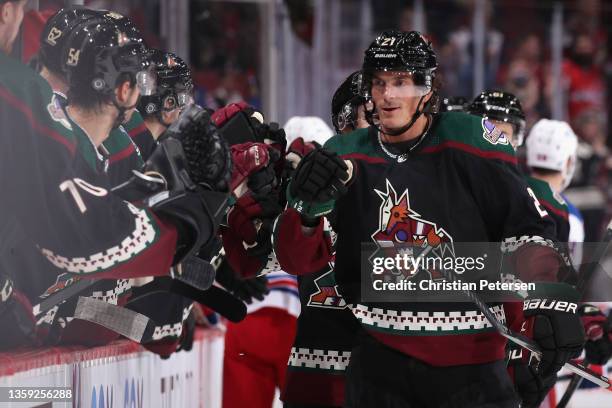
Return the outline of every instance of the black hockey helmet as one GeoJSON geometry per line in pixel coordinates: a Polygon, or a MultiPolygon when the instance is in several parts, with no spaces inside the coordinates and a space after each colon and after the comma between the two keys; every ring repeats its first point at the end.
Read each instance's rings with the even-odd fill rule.
{"type": "Polygon", "coordinates": [[[434,71],[437,67],[437,58],[429,42],[417,31],[405,32],[394,30],[390,30],[382,33],[374,40],[365,52],[365,56],[362,69],[365,71],[434,71]]]}
{"type": "Polygon", "coordinates": [[[340,133],[347,125],[351,126],[355,128],[357,117],[357,109],[366,101],[361,94],[360,89],[362,81],[362,71],[356,71],[347,77],[333,95],[331,104],[332,122],[336,132],[340,133]]]}
{"type": "Polygon", "coordinates": [[[146,45],[141,33],[139,29],[135,25],[132,20],[125,16],[119,13],[112,11],[107,10],[103,10],[99,12],[101,12],[104,18],[106,18],[115,23],[120,31],[124,33],[131,41],[141,43],[144,45],[146,45]]]}
{"type": "Polygon", "coordinates": [[[441,112],[465,112],[469,103],[465,97],[459,96],[451,96],[442,99],[439,110],[441,112]]]}
{"type": "MultiPolygon", "coordinates": [[[[138,106],[140,113],[146,116],[155,114],[158,115],[163,111],[171,111],[177,108],[183,108],[193,101],[193,83],[190,69],[184,61],[173,53],[152,49],[150,52],[150,60],[153,70],[156,75],[156,89],[152,95],[141,97],[138,106]]],[[[158,118],[161,122],[159,115],[158,118]]]]}
{"type": "Polygon", "coordinates": [[[508,92],[496,90],[485,90],[472,101],[468,108],[468,113],[482,117],[486,119],[504,122],[512,124],[514,129],[516,144],[518,146],[522,145],[524,139],[525,125],[525,115],[522,109],[519,99],[514,95],[508,92]]]}
{"type": "Polygon", "coordinates": [[[148,51],[142,42],[132,40],[112,21],[105,19],[82,23],[75,28],[69,36],[66,41],[63,53],[63,65],[67,73],[70,88],[84,86],[93,88],[96,92],[106,95],[114,95],[114,90],[118,80],[126,76],[137,83],[142,95],[149,95],[154,91],[155,83],[155,76],[149,71],[148,51]]]}
{"type": "Polygon", "coordinates": [[[421,96],[416,111],[405,126],[397,129],[386,131],[390,135],[398,135],[408,130],[423,113],[434,114],[438,112],[438,96],[434,84],[435,72],[437,68],[437,57],[430,43],[417,31],[404,32],[395,30],[390,30],[382,33],[373,41],[365,52],[362,68],[363,78],[361,92],[366,101],[365,106],[367,120],[374,125],[374,105],[371,100],[372,80],[375,73],[381,71],[407,73],[411,75],[414,86],[414,96],[421,96]],[[422,101],[431,90],[433,95],[421,106],[422,101]]]}
{"type": "Polygon", "coordinates": [[[54,74],[64,77],[65,73],[62,69],[62,52],[65,41],[73,28],[79,24],[94,17],[100,17],[101,12],[81,7],[59,9],[59,11],[48,19],[41,33],[40,40],[40,49],[38,54],[39,62],[54,74]]]}

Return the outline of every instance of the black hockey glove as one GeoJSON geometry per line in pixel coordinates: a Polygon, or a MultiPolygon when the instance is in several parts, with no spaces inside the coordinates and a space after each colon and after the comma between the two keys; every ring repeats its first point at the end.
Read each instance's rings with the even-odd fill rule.
{"type": "Polygon", "coordinates": [[[257,126],[258,141],[263,142],[272,146],[276,148],[280,152],[285,152],[287,143],[286,136],[284,129],[280,128],[279,124],[275,122],[271,122],[268,124],[264,123],[257,126]]]}
{"type": "Polygon", "coordinates": [[[220,266],[217,270],[217,274],[216,281],[220,284],[228,291],[247,304],[251,304],[254,298],[261,301],[265,298],[265,295],[269,293],[269,289],[267,287],[267,279],[264,277],[260,277],[245,279],[241,279],[236,272],[232,269],[227,260],[223,260],[220,266]]]}
{"type": "Polygon", "coordinates": [[[186,170],[189,176],[194,183],[207,187],[211,190],[225,192],[229,191],[229,185],[232,165],[230,148],[212,121],[208,112],[197,105],[191,105],[181,113],[178,120],[172,124],[160,138],[160,140],[169,137],[179,140],[183,149],[186,161],[186,170]]]}
{"type": "MultiPolygon", "coordinates": [[[[248,189],[258,196],[272,195],[278,203],[278,193],[279,181],[276,175],[273,162],[269,166],[265,167],[248,177],[247,185],[248,189]]],[[[280,158],[280,154],[274,158],[275,163],[280,158]]],[[[271,153],[276,151],[271,149],[271,153]]],[[[272,156],[275,154],[271,154],[271,162],[272,160],[272,156]]]]}
{"type": "MultiPolygon", "coordinates": [[[[524,362],[520,358],[517,360],[509,360],[509,366],[517,394],[521,400],[521,408],[538,408],[542,402],[556,383],[557,378],[556,374],[548,377],[543,377],[537,373],[535,368],[524,362]]],[[[513,351],[520,353],[520,347],[516,346],[513,351]]]]}
{"type": "Polygon", "coordinates": [[[530,358],[530,363],[535,367],[542,378],[547,378],[555,375],[569,359],[578,358],[584,346],[585,338],[584,330],[577,310],[578,304],[574,301],[566,301],[554,299],[537,298],[533,297],[525,301],[523,311],[526,319],[521,331],[534,340],[540,347],[542,351],[542,359],[536,363],[535,355],[530,358]]]}
{"type": "Polygon", "coordinates": [[[174,224],[178,231],[178,240],[174,264],[193,254],[214,237],[227,208],[229,177],[231,159],[227,147],[216,133],[212,125],[205,125],[209,120],[207,112],[190,108],[183,113],[182,127],[175,127],[176,122],[160,139],[156,148],[145,165],[142,173],[136,172],[129,181],[113,189],[119,196],[129,201],[140,201],[159,215],[165,216],[174,224]],[[180,129],[186,133],[182,134],[175,133],[180,129]]]}
{"type": "Polygon", "coordinates": [[[579,307],[579,312],[584,328],[587,340],[585,346],[585,360],[593,364],[603,365],[607,363],[612,356],[612,312],[607,318],[598,307],[588,304],[584,304],[579,307]]]}
{"type": "Polygon", "coordinates": [[[337,199],[348,191],[346,184],[349,180],[349,169],[346,163],[335,153],[326,150],[322,148],[318,148],[307,154],[300,162],[289,185],[287,199],[290,206],[305,216],[311,218],[316,218],[331,212],[337,199]]]}

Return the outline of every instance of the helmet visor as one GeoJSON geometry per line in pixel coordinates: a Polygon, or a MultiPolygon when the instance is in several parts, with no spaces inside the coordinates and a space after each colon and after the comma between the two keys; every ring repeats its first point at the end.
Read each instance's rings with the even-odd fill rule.
{"type": "Polygon", "coordinates": [[[136,73],[136,82],[142,96],[150,96],[154,94],[156,89],[156,76],[152,70],[148,69],[146,70],[142,70],[136,73]]]}
{"type": "Polygon", "coordinates": [[[422,73],[402,72],[397,72],[377,72],[372,75],[371,84],[371,94],[373,98],[381,97],[392,98],[421,97],[432,91],[432,84],[431,77],[422,73]]]}
{"type": "Polygon", "coordinates": [[[177,103],[178,107],[182,109],[189,105],[193,104],[194,103],[194,99],[191,91],[185,91],[183,92],[178,92],[177,95],[177,103]]]}

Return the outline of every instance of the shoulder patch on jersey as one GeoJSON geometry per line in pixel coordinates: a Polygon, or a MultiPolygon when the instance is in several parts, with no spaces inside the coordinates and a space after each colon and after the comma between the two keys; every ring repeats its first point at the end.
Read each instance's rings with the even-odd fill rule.
{"type": "Polygon", "coordinates": [[[508,138],[506,137],[505,133],[498,128],[491,122],[483,118],[481,122],[483,130],[483,136],[485,140],[494,145],[498,144],[507,145],[509,144],[508,138]]]}
{"type": "Polygon", "coordinates": [[[50,116],[55,122],[60,123],[64,127],[69,130],[74,130],[62,107],[60,101],[57,96],[58,95],[53,94],[53,96],[50,102],[47,106],[47,110],[50,116]]]}
{"type": "Polygon", "coordinates": [[[516,154],[507,137],[494,126],[480,117],[461,112],[446,112],[438,115],[421,150],[424,153],[434,153],[447,149],[460,151],[487,159],[499,160],[510,163],[516,164],[516,154]]]}

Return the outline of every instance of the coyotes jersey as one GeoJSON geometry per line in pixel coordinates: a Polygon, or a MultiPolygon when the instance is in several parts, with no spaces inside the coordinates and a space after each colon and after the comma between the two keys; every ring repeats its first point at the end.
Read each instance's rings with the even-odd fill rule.
{"type": "Polygon", "coordinates": [[[0,52],[0,122],[3,126],[0,130],[0,184],[5,193],[0,205],[0,224],[14,217],[26,235],[56,270],[84,276],[111,277],[115,278],[166,274],[172,262],[176,241],[176,229],[158,220],[150,210],[136,208],[110,193],[107,178],[92,170],[83,154],[79,154],[77,141],[66,117],[55,117],[51,111],[52,93],[47,83],[39,76],[24,65],[0,52]]]}
{"type": "MultiPolygon", "coordinates": [[[[95,283],[88,292],[82,295],[102,300],[115,305],[123,306],[151,318],[156,324],[152,339],[159,345],[152,349],[166,355],[176,350],[176,343],[181,335],[184,321],[192,308],[192,301],[181,296],[169,293],[144,293],[141,288],[136,289],[137,299],[131,299],[131,280],[121,279],[119,280],[102,280],[95,283]]],[[[56,93],[56,101],[68,118],[78,143],[79,149],[93,170],[107,174],[109,184],[114,187],[130,179],[133,170],[140,170],[144,164],[139,149],[134,143],[122,125],[114,129],[99,148],[95,148],[86,132],[71,120],[66,109],[67,101],[62,95],[56,93]]],[[[49,338],[50,343],[59,340],[64,344],[73,343],[92,345],[105,344],[119,336],[115,333],[92,323],[73,319],[65,314],[65,309],[61,306],[47,314],[44,324],[60,317],[67,320],[66,328],[61,331],[61,338],[56,338],[60,331],[56,328],[56,335],[49,338]]],[[[138,112],[134,111],[130,121],[132,125],[144,123],[138,112]]],[[[145,126],[144,130],[137,128],[139,136],[149,134],[145,126]]],[[[63,275],[59,280],[64,281],[63,275]]]]}
{"type": "MultiPolygon", "coordinates": [[[[116,186],[128,180],[132,175],[132,170],[140,170],[144,164],[144,162],[139,149],[130,137],[123,125],[111,131],[107,139],[98,148],[94,148],[95,157],[91,155],[92,151],[91,147],[92,143],[86,132],[73,122],[70,118],[66,108],[68,102],[65,96],[58,92],[54,92],[53,110],[61,109],[61,112],[54,113],[58,118],[62,115],[68,118],[71,127],[79,144],[81,152],[87,159],[88,163],[96,170],[107,174],[109,178],[109,185],[116,186]]],[[[138,113],[135,110],[132,116],[138,113]]]]}
{"type": "Polygon", "coordinates": [[[123,127],[138,148],[144,160],[147,160],[156,146],[156,142],[152,135],[146,126],[143,118],[137,109],[134,111],[129,121],[123,125],[123,127]]]}
{"type": "Polygon", "coordinates": [[[298,277],[301,311],[297,324],[297,330],[288,365],[284,389],[282,390],[281,399],[287,404],[326,406],[344,406],[344,385],[346,369],[350,360],[351,351],[360,326],[351,313],[350,305],[340,295],[334,275],[333,266],[331,261],[326,267],[315,273],[298,277]]]}
{"type": "MultiPolygon", "coordinates": [[[[352,312],[366,332],[383,344],[433,365],[442,366],[484,363],[504,358],[505,339],[500,336],[481,313],[470,303],[415,302],[389,303],[362,302],[360,297],[361,243],[421,243],[433,248],[458,242],[511,242],[515,254],[525,242],[541,243],[545,249],[556,236],[555,225],[538,206],[537,199],[530,194],[517,169],[514,151],[505,136],[486,120],[462,113],[448,112],[436,116],[428,132],[410,153],[392,155],[393,145],[383,145],[374,128],[358,130],[352,134],[334,137],[325,144],[326,148],[353,162],[355,177],[346,194],[335,202],[336,223],[332,226],[337,233],[335,273],[340,292],[347,302],[353,305],[352,312]]],[[[313,237],[303,238],[298,214],[292,208],[282,215],[277,224],[276,252],[282,267],[289,272],[298,273],[309,272],[323,253],[329,253],[328,244],[317,231],[313,237]]],[[[516,315],[506,316],[505,304],[492,304],[491,309],[501,320],[511,324],[516,315]]],[[[537,279],[556,280],[556,272],[547,271],[537,279]]],[[[534,281],[527,270],[522,269],[524,281],[534,281]]],[[[557,260],[556,252],[544,249],[545,253],[557,260]]]]}

